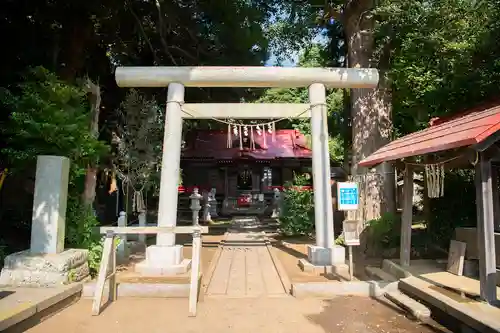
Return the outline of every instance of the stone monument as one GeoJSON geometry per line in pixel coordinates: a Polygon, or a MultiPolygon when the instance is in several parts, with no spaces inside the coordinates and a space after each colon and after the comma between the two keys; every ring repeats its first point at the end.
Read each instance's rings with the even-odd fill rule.
{"type": "MultiPolygon", "coordinates": [[[[209,193],[207,191],[203,191],[202,194],[203,204],[204,202],[203,209],[203,215],[202,219],[204,222],[208,222],[212,221],[211,217],[210,210],[209,193]]],[[[197,191],[198,191],[198,189],[194,189],[197,191]]]]}
{"type": "Polygon", "coordinates": [[[81,249],[64,249],[65,229],[69,170],[70,162],[68,158],[57,156],[38,156],[37,163],[33,207],[30,249],[8,255],[5,259],[3,268],[0,274],[0,285],[42,287],[51,287],[68,283],[81,281],[89,276],[88,257],[88,251],[81,249]]]}
{"type": "Polygon", "coordinates": [[[211,188],[210,193],[209,191],[208,195],[209,213],[211,217],[218,217],[217,207],[216,192],[216,188],[211,188]]]}
{"type": "Polygon", "coordinates": [[[279,189],[278,188],[274,188],[273,190],[274,194],[272,203],[273,207],[271,218],[278,218],[280,217],[281,197],[281,193],[279,189]]]}

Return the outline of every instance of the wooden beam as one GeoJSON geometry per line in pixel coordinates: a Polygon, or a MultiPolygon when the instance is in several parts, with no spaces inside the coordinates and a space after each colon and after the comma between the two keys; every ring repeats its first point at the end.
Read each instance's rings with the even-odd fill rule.
{"type": "Polygon", "coordinates": [[[135,234],[158,234],[165,233],[188,234],[192,233],[198,230],[202,233],[208,233],[208,226],[187,226],[165,227],[109,227],[105,226],[98,228],[99,233],[104,234],[111,232],[118,235],[135,234]]]}
{"type": "Polygon", "coordinates": [[[191,104],[187,103],[182,106],[183,114],[183,119],[208,119],[217,118],[222,119],[226,118],[241,119],[268,119],[291,118],[311,118],[310,104],[277,103],[273,104],[247,103],[203,103],[191,104]]]}
{"type": "Polygon", "coordinates": [[[284,88],[307,87],[315,83],[321,83],[330,88],[375,88],[379,80],[378,70],[370,68],[316,68],[294,67],[199,67],[180,67],[148,66],[146,67],[116,67],[115,78],[118,87],[166,87],[171,83],[180,83],[187,87],[270,87],[284,88]]]}
{"type": "Polygon", "coordinates": [[[197,308],[198,296],[200,284],[201,260],[201,246],[202,248],[201,234],[198,232],[193,233],[192,250],[191,280],[190,281],[189,306],[189,317],[195,317],[197,313],[197,308]]]}
{"type": "Polygon", "coordinates": [[[405,172],[403,177],[404,181],[403,188],[403,208],[401,224],[401,231],[400,254],[400,266],[410,266],[411,244],[412,223],[413,211],[413,193],[414,189],[413,178],[413,166],[408,164],[407,164],[405,168],[405,172]]]}
{"type": "Polygon", "coordinates": [[[478,253],[479,257],[480,292],[481,298],[490,304],[497,303],[496,276],[496,267],[494,230],[495,208],[495,198],[498,202],[498,194],[493,194],[499,190],[493,186],[497,183],[492,179],[497,176],[493,174],[491,161],[481,151],[479,163],[476,166],[475,182],[476,188],[477,222],[477,233],[479,249],[478,253]]]}

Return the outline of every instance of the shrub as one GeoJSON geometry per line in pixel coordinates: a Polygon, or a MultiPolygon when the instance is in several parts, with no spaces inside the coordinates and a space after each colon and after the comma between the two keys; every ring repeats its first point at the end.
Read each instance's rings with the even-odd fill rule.
{"type": "Polygon", "coordinates": [[[300,186],[305,186],[308,182],[307,178],[303,176],[295,175],[293,184],[290,182],[286,184],[283,193],[282,208],[280,218],[280,226],[282,233],[288,236],[305,235],[310,235],[314,230],[314,210],[313,191],[309,188],[303,188],[300,186]]]}
{"type": "Polygon", "coordinates": [[[93,211],[90,207],[82,205],[79,199],[69,197],[66,216],[66,246],[74,248],[78,248],[87,249],[89,252],[88,262],[91,275],[94,276],[97,274],[102,254],[102,244],[100,235],[92,231],[99,224],[93,211]]]}
{"type": "Polygon", "coordinates": [[[401,222],[400,217],[390,213],[385,213],[379,218],[371,220],[367,222],[367,227],[369,228],[370,240],[371,243],[380,249],[384,249],[393,248],[399,246],[400,242],[400,238],[401,222]]]}

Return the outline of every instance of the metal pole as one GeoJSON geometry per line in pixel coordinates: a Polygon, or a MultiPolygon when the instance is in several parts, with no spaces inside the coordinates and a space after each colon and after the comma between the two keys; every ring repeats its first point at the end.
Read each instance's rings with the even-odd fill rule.
{"type": "Polygon", "coordinates": [[[353,255],[352,246],[348,246],[349,256],[349,267],[350,277],[350,281],[352,281],[354,277],[353,257],[353,255]]]}

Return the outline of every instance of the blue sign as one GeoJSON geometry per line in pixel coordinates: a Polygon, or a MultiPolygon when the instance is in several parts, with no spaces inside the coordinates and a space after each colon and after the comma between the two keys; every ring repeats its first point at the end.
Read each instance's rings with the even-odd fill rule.
{"type": "Polygon", "coordinates": [[[338,184],[338,210],[357,210],[359,203],[359,197],[358,184],[351,182],[342,182],[338,184]]]}

